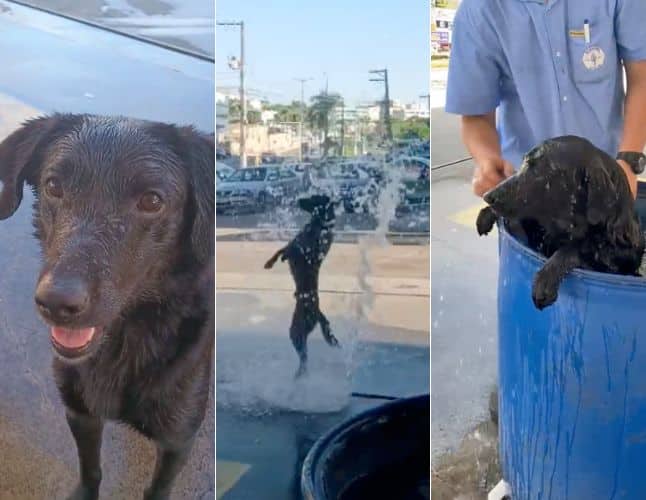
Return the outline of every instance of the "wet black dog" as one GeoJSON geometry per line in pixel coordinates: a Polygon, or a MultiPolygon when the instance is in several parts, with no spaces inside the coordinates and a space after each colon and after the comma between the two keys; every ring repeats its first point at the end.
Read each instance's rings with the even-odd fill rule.
{"type": "Polygon", "coordinates": [[[314,195],[308,198],[298,199],[299,207],[312,215],[310,221],[287,245],[276,252],[265,264],[265,269],[271,269],[278,258],[288,261],[296,289],[295,294],[296,304],[290,328],[290,338],[298,354],[300,362],[296,374],[297,378],[306,372],[307,358],[307,337],[319,323],[324,338],[330,346],[338,346],[338,340],[332,335],[329,321],[320,310],[318,290],[318,280],[320,267],[331,246],[333,239],[333,229],[335,218],[335,204],[326,195],[314,195]]]}
{"type": "Polygon", "coordinates": [[[533,285],[532,297],[536,308],[543,309],[556,301],[560,283],[567,273],[578,267],[602,272],[629,275],[636,275],[641,263],[645,243],[626,176],[614,159],[584,139],[573,136],[564,136],[545,141],[527,154],[519,171],[485,194],[484,199],[489,205],[480,212],[476,223],[479,234],[487,234],[500,216],[512,233],[525,239],[531,248],[541,253],[549,259],[536,276],[533,285]]]}
{"type": "Polygon", "coordinates": [[[0,219],[10,217],[21,203],[24,181],[35,191],[34,224],[42,247],[44,263],[35,292],[36,306],[49,328],[55,355],[53,366],[55,378],[66,409],[66,416],[77,445],[80,465],[80,481],[71,499],[98,499],[101,478],[100,451],[104,419],[111,419],[129,424],[156,443],[157,459],[154,476],[144,498],[168,498],[174,479],[184,464],[205,413],[212,370],[214,274],[214,182],[215,148],[212,140],[191,128],[120,118],[57,114],[29,121],[0,144],[0,219]]]}

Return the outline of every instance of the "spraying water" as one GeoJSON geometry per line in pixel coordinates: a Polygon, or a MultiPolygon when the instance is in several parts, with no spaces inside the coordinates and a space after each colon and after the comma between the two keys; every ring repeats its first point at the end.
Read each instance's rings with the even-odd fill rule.
{"type": "MultiPolygon", "coordinates": [[[[359,294],[342,300],[349,300],[349,311],[331,317],[333,332],[341,342],[341,350],[333,349],[323,343],[317,328],[310,336],[308,342],[309,358],[307,375],[295,380],[293,376],[297,360],[287,336],[293,299],[291,294],[285,293],[279,298],[264,297],[261,307],[269,306],[272,301],[281,303],[280,318],[263,310],[262,318],[275,317],[275,326],[270,327],[276,335],[253,341],[241,337],[218,343],[218,405],[232,405],[249,414],[262,415],[284,410],[311,413],[338,412],[348,405],[352,388],[352,376],[354,372],[358,342],[364,338],[371,311],[374,305],[374,291],[371,284],[371,251],[388,244],[387,235],[401,197],[403,173],[397,170],[388,169],[389,165],[383,164],[384,177],[380,186],[375,185],[364,199],[357,198],[359,204],[368,207],[375,223],[375,230],[358,239],[357,246],[359,260],[356,272],[359,294]]],[[[277,226],[279,231],[293,225],[298,210],[285,207],[277,214],[282,221],[277,226]]],[[[239,314],[240,307],[232,306],[231,314],[239,314]]],[[[262,323],[255,322],[253,331],[263,328],[262,323]]],[[[221,316],[222,302],[218,302],[218,316],[221,316]]],[[[348,311],[348,306],[341,309],[348,311]]]]}
{"type": "Polygon", "coordinates": [[[382,161],[381,167],[384,174],[384,184],[378,192],[378,197],[369,201],[372,211],[376,217],[376,227],[374,233],[359,237],[358,243],[359,257],[358,282],[360,293],[356,306],[355,315],[356,326],[352,331],[350,338],[346,342],[346,369],[349,377],[354,370],[354,355],[360,334],[364,327],[370,312],[374,305],[374,291],[368,278],[372,273],[370,258],[370,252],[375,248],[388,245],[387,235],[390,223],[394,219],[397,206],[400,201],[400,195],[403,178],[403,173],[400,169],[388,168],[390,166],[382,161]]]}

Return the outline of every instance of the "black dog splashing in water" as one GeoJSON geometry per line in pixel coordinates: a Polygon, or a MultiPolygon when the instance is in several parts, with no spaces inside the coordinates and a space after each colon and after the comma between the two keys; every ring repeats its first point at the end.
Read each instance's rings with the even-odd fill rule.
{"type": "Polygon", "coordinates": [[[338,341],[331,332],[330,322],[320,310],[318,290],[318,278],[321,265],[331,246],[333,239],[333,230],[335,218],[335,205],[327,195],[314,195],[308,198],[298,199],[299,207],[311,214],[311,219],[304,227],[287,245],[276,252],[265,264],[265,269],[271,269],[279,257],[283,261],[288,261],[296,289],[295,293],[296,303],[290,328],[290,338],[298,354],[300,363],[295,376],[300,378],[307,370],[307,337],[319,323],[324,338],[328,344],[335,347],[339,345],[338,341]]]}
{"type": "Polygon", "coordinates": [[[626,176],[614,159],[583,138],[572,136],[564,136],[545,141],[527,154],[519,171],[485,194],[484,199],[489,206],[481,210],[476,223],[479,234],[487,234],[500,216],[511,233],[525,239],[530,248],[543,254],[549,259],[536,275],[533,285],[532,298],[536,308],[542,309],[554,303],[557,298],[559,285],[568,272],[578,267],[607,273],[637,275],[644,251],[645,243],[626,176]]]}

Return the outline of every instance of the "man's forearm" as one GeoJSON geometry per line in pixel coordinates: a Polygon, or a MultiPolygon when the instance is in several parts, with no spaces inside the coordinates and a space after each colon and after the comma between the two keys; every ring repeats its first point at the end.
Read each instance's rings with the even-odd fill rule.
{"type": "Polygon", "coordinates": [[[646,61],[638,61],[634,62],[626,63],[627,89],[624,105],[624,125],[622,138],[619,149],[621,151],[643,151],[646,144],[646,61]]]}
{"type": "Polygon", "coordinates": [[[477,164],[483,160],[489,158],[497,158],[501,156],[500,141],[495,125],[495,111],[486,115],[468,116],[462,116],[462,140],[477,164]]]}

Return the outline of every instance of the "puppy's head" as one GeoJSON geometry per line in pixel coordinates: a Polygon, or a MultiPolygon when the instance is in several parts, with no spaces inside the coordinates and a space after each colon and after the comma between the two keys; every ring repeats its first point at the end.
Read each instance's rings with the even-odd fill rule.
{"type": "Polygon", "coordinates": [[[313,195],[307,198],[301,198],[298,200],[298,204],[301,209],[311,214],[313,219],[317,219],[324,223],[332,223],[335,219],[335,203],[326,195],[313,195]]]}
{"type": "Polygon", "coordinates": [[[630,243],[635,237],[639,239],[639,227],[634,215],[632,198],[626,178],[615,160],[586,140],[575,136],[565,136],[546,141],[529,152],[525,157],[519,171],[485,194],[484,199],[498,215],[510,220],[533,219],[553,232],[567,234],[574,238],[582,237],[591,226],[604,225],[609,237],[630,243]]]}
{"type": "Polygon", "coordinates": [[[0,144],[0,219],[8,218],[19,206],[24,182],[32,186],[36,197],[34,223],[43,254],[43,265],[34,296],[39,313],[50,326],[53,345],[60,355],[69,359],[88,356],[95,351],[105,330],[130,309],[143,302],[163,302],[166,291],[164,278],[172,271],[198,269],[208,265],[213,253],[214,227],[214,147],[212,141],[190,128],[119,118],[58,114],[29,121],[0,144]]]}

